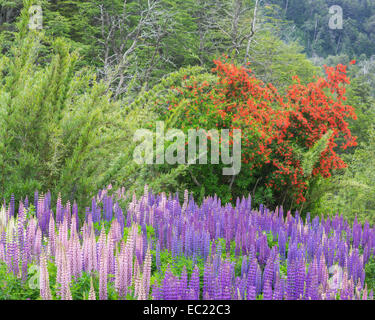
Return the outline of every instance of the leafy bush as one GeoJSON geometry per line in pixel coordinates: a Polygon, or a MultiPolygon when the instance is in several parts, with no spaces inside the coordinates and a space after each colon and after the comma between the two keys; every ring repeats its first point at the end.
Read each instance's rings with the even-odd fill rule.
{"type": "MultiPolygon", "coordinates": [[[[346,119],[355,118],[354,109],[345,103],[345,85],[349,83],[345,66],[339,65],[335,68],[326,67],[327,79],[320,78],[304,86],[296,76],[295,82],[283,96],[270,84],[266,85],[252,75],[251,71],[228,62],[216,61],[216,67],[213,71],[217,78],[207,79],[197,76],[185,75],[179,85],[171,87],[172,91],[166,99],[156,100],[156,107],[169,128],[180,128],[187,134],[188,129],[242,129],[242,166],[240,174],[236,176],[222,176],[222,170],[225,165],[190,165],[184,182],[197,195],[204,193],[208,195],[217,194],[225,202],[251,192],[255,204],[264,203],[271,206],[277,203],[293,207],[304,202],[309,185],[318,177],[329,178],[334,170],[347,167],[345,163],[336,150],[338,137],[341,141],[339,148],[345,149],[356,145],[355,139],[352,135],[346,119]]],[[[212,161],[208,149],[208,164],[212,161]]],[[[233,146],[232,136],[228,145],[233,146]]],[[[166,171],[171,166],[164,166],[166,171]]]]}

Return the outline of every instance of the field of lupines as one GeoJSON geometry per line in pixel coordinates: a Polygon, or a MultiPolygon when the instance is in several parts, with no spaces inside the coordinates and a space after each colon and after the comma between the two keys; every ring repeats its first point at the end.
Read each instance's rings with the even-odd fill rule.
{"type": "Polygon", "coordinates": [[[94,299],[217,300],[291,300],[352,299],[373,300],[373,290],[367,286],[368,276],[365,271],[375,254],[375,229],[367,223],[363,226],[355,220],[351,225],[341,217],[327,218],[302,219],[298,214],[285,213],[279,208],[273,212],[261,206],[258,210],[251,210],[251,197],[238,199],[235,208],[230,204],[223,205],[215,196],[206,199],[198,206],[186,190],[184,200],[172,195],[155,195],[146,187],[143,197],[127,199],[124,188],[112,193],[110,188],[100,191],[92,201],[91,207],[85,209],[84,221],[80,221],[76,204],[62,204],[60,197],[53,209],[50,194],[36,195],[32,204],[26,198],[20,205],[16,215],[14,198],[4,204],[0,212],[0,265],[5,271],[0,276],[7,277],[32,294],[29,299],[94,299]],[[38,277],[37,288],[31,289],[34,277],[38,277]]]}

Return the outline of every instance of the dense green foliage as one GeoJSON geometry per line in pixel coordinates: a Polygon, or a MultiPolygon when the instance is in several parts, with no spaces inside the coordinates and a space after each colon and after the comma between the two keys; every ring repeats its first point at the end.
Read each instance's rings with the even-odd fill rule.
{"type": "Polygon", "coordinates": [[[31,32],[22,38],[22,33],[24,26],[20,24],[21,29],[16,38],[14,44],[6,55],[1,56],[0,67],[2,74],[0,88],[0,146],[1,152],[0,165],[1,193],[8,198],[12,192],[18,198],[23,194],[32,194],[36,189],[43,190],[53,189],[58,186],[63,189],[73,198],[78,198],[94,186],[95,181],[90,179],[99,177],[108,156],[121,139],[116,132],[116,126],[121,127],[120,123],[119,108],[110,99],[106,85],[95,80],[95,75],[86,68],[74,72],[77,55],[71,52],[65,41],[59,38],[51,42],[42,35],[36,35],[31,32]],[[43,53],[47,50],[51,51],[48,57],[43,53]]]}
{"type": "Polygon", "coordinates": [[[307,52],[310,56],[316,55],[325,57],[329,55],[346,54],[352,57],[358,57],[363,54],[369,58],[375,54],[375,2],[371,0],[312,0],[308,1],[292,0],[265,0],[266,3],[277,5],[280,9],[278,11],[281,17],[292,22],[295,27],[294,32],[287,36],[296,38],[302,42],[307,52]],[[329,20],[332,15],[329,12],[329,8],[334,5],[342,7],[343,15],[343,28],[334,30],[328,29],[329,20]]]}

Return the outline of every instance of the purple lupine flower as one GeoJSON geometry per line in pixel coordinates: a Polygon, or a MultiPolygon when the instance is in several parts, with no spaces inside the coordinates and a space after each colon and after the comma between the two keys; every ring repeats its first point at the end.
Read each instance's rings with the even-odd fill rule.
{"type": "Polygon", "coordinates": [[[168,265],[163,281],[162,288],[161,292],[162,300],[175,300],[176,298],[176,294],[177,292],[175,286],[177,282],[171,271],[170,266],[168,265]]]}
{"type": "Polygon", "coordinates": [[[206,263],[204,271],[204,276],[203,280],[204,284],[203,289],[203,298],[207,300],[211,300],[214,299],[215,293],[215,281],[214,270],[212,264],[210,264],[206,263]]]}
{"type": "Polygon", "coordinates": [[[176,297],[180,300],[184,300],[187,298],[188,286],[188,278],[186,270],[186,268],[184,265],[182,272],[181,277],[179,280],[178,293],[178,297],[176,297]]]}
{"type": "Polygon", "coordinates": [[[250,286],[256,287],[256,276],[258,265],[255,256],[250,262],[247,279],[247,284],[248,292],[250,286]]]}
{"type": "Polygon", "coordinates": [[[281,279],[278,274],[276,278],[275,289],[273,295],[273,300],[283,300],[284,294],[284,279],[281,279]]]}
{"type": "Polygon", "coordinates": [[[302,256],[298,261],[296,265],[297,269],[296,280],[296,295],[297,299],[302,299],[304,296],[304,292],[306,276],[305,262],[304,261],[302,256]]]}
{"type": "Polygon", "coordinates": [[[261,269],[259,265],[257,265],[257,267],[255,279],[256,294],[259,295],[261,292],[263,287],[262,278],[262,273],[261,269]]]}
{"type": "Polygon", "coordinates": [[[24,202],[24,207],[28,212],[29,206],[29,201],[28,196],[26,196],[24,202]]]}
{"type": "Polygon", "coordinates": [[[271,280],[267,279],[264,285],[263,296],[263,300],[272,300],[273,293],[272,289],[271,280]]]}
{"type": "Polygon", "coordinates": [[[160,289],[159,286],[155,285],[157,284],[155,282],[152,287],[152,294],[153,300],[162,300],[162,294],[160,289]]]}
{"type": "Polygon", "coordinates": [[[264,270],[263,277],[263,282],[265,285],[267,281],[268,283],[269,281],[271,288],[273,283],[274,265],[274,262],[273,255],[270,255],[268,259],[267,263],[264,270]]]}
{"type": "Polygon", "coordinates": [[[295,292],[295,277],[296,273],[295,262],[293,261],[289,261],[287,267],[287,285],[286,290],[287,300],[295,300],[296,297],[295,292]]]}
{"type": "Polygon", "coordinates": [[[309,298],[312,300],[317,300],[318,298],[318,284],[319,286],[318,279],[317,260],[316,256],[314,259],[314,260],[309,269],[309,286],[310,287],[306,288],[307,292],[307,298],[309,298]]]}
{"type": "Polygon", "coordinates": [[[196,265],[191,276],[188,288],[188,293],[189,291],[188,298],[190,300],[199,300],[199,295],[200,291],[199,284],[199,270],[197,266],[196,265]]]}
{"type": "Polygon", "coordinates": [[[251,286],[253,285],[247,287],[247,300],[256,300],[256,290],[255,286],[251,286]]]}
{"type": "Polygon", "coordinates": [[[13,259],[13,268],[12,268],[14,275],[18,277],[19,275],[19,268],[20,252],[18,244],[16,239],[16,235],[14,235],[13,238],[13,248],[14,252],[13,259]]]}
{"type": "Polygon", "coordinates": [[[285,259],[286,247],[286,239],[284,231],[280,229],[278,236],[278,244],[280,256],[284,259],[285,259]]]}

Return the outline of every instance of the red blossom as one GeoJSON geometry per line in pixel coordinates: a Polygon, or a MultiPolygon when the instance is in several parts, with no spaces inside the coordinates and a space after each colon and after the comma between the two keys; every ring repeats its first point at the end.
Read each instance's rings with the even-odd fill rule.
{"type": "MultiPolygon", "coordinates": [[[[314,82],[303,85],[298,77],[294,76],[294,83],[290,86],[285,95],[280,95],[275,87],[271,84],[266,85],[252,74],[250,69],[239,67],[221,60],[214,60],[216,66],[212,71],[217,74],[219,81],[212,86],[206,82],[202,84],[194,83],[194,87],[184,86],[178,89],[184,98],[189,98],[193,104],[185,108],[185,119],[189,125],[201,126],[203,121],[205,126],[210,125],[220,128],[238,128],[242,130],[242,142],[243,164],[251,163],[251,171],[246,174],[252,175],[255,168],[261,169],[266,165],[269,171],[264,184],[278,191],[288,185],[293,189],[297,203],[305,202],[304,193],[307,188],[307,181],[300,162],[295,151],[295,145],[308,150],[330,130],[333,132],[326,149],[321,155],[320,160],[313,169],[312,176],[330,177],[333,170],[345,168],[346,164],[335,151],[336,144],[335,140],[339,135],[344,137],[343,149],[356,146],[356,138],[352,136],[346,118],[357,119],[353,107],[345,104],[345,85],[350,83],[347,73],[347,67],[340,64],[335,67],[325,67],[327,78],[317,78],[314,82]]],[[[181,97],[176,97],[176,101],[169,106],[173,108],[181,97]]]]}

